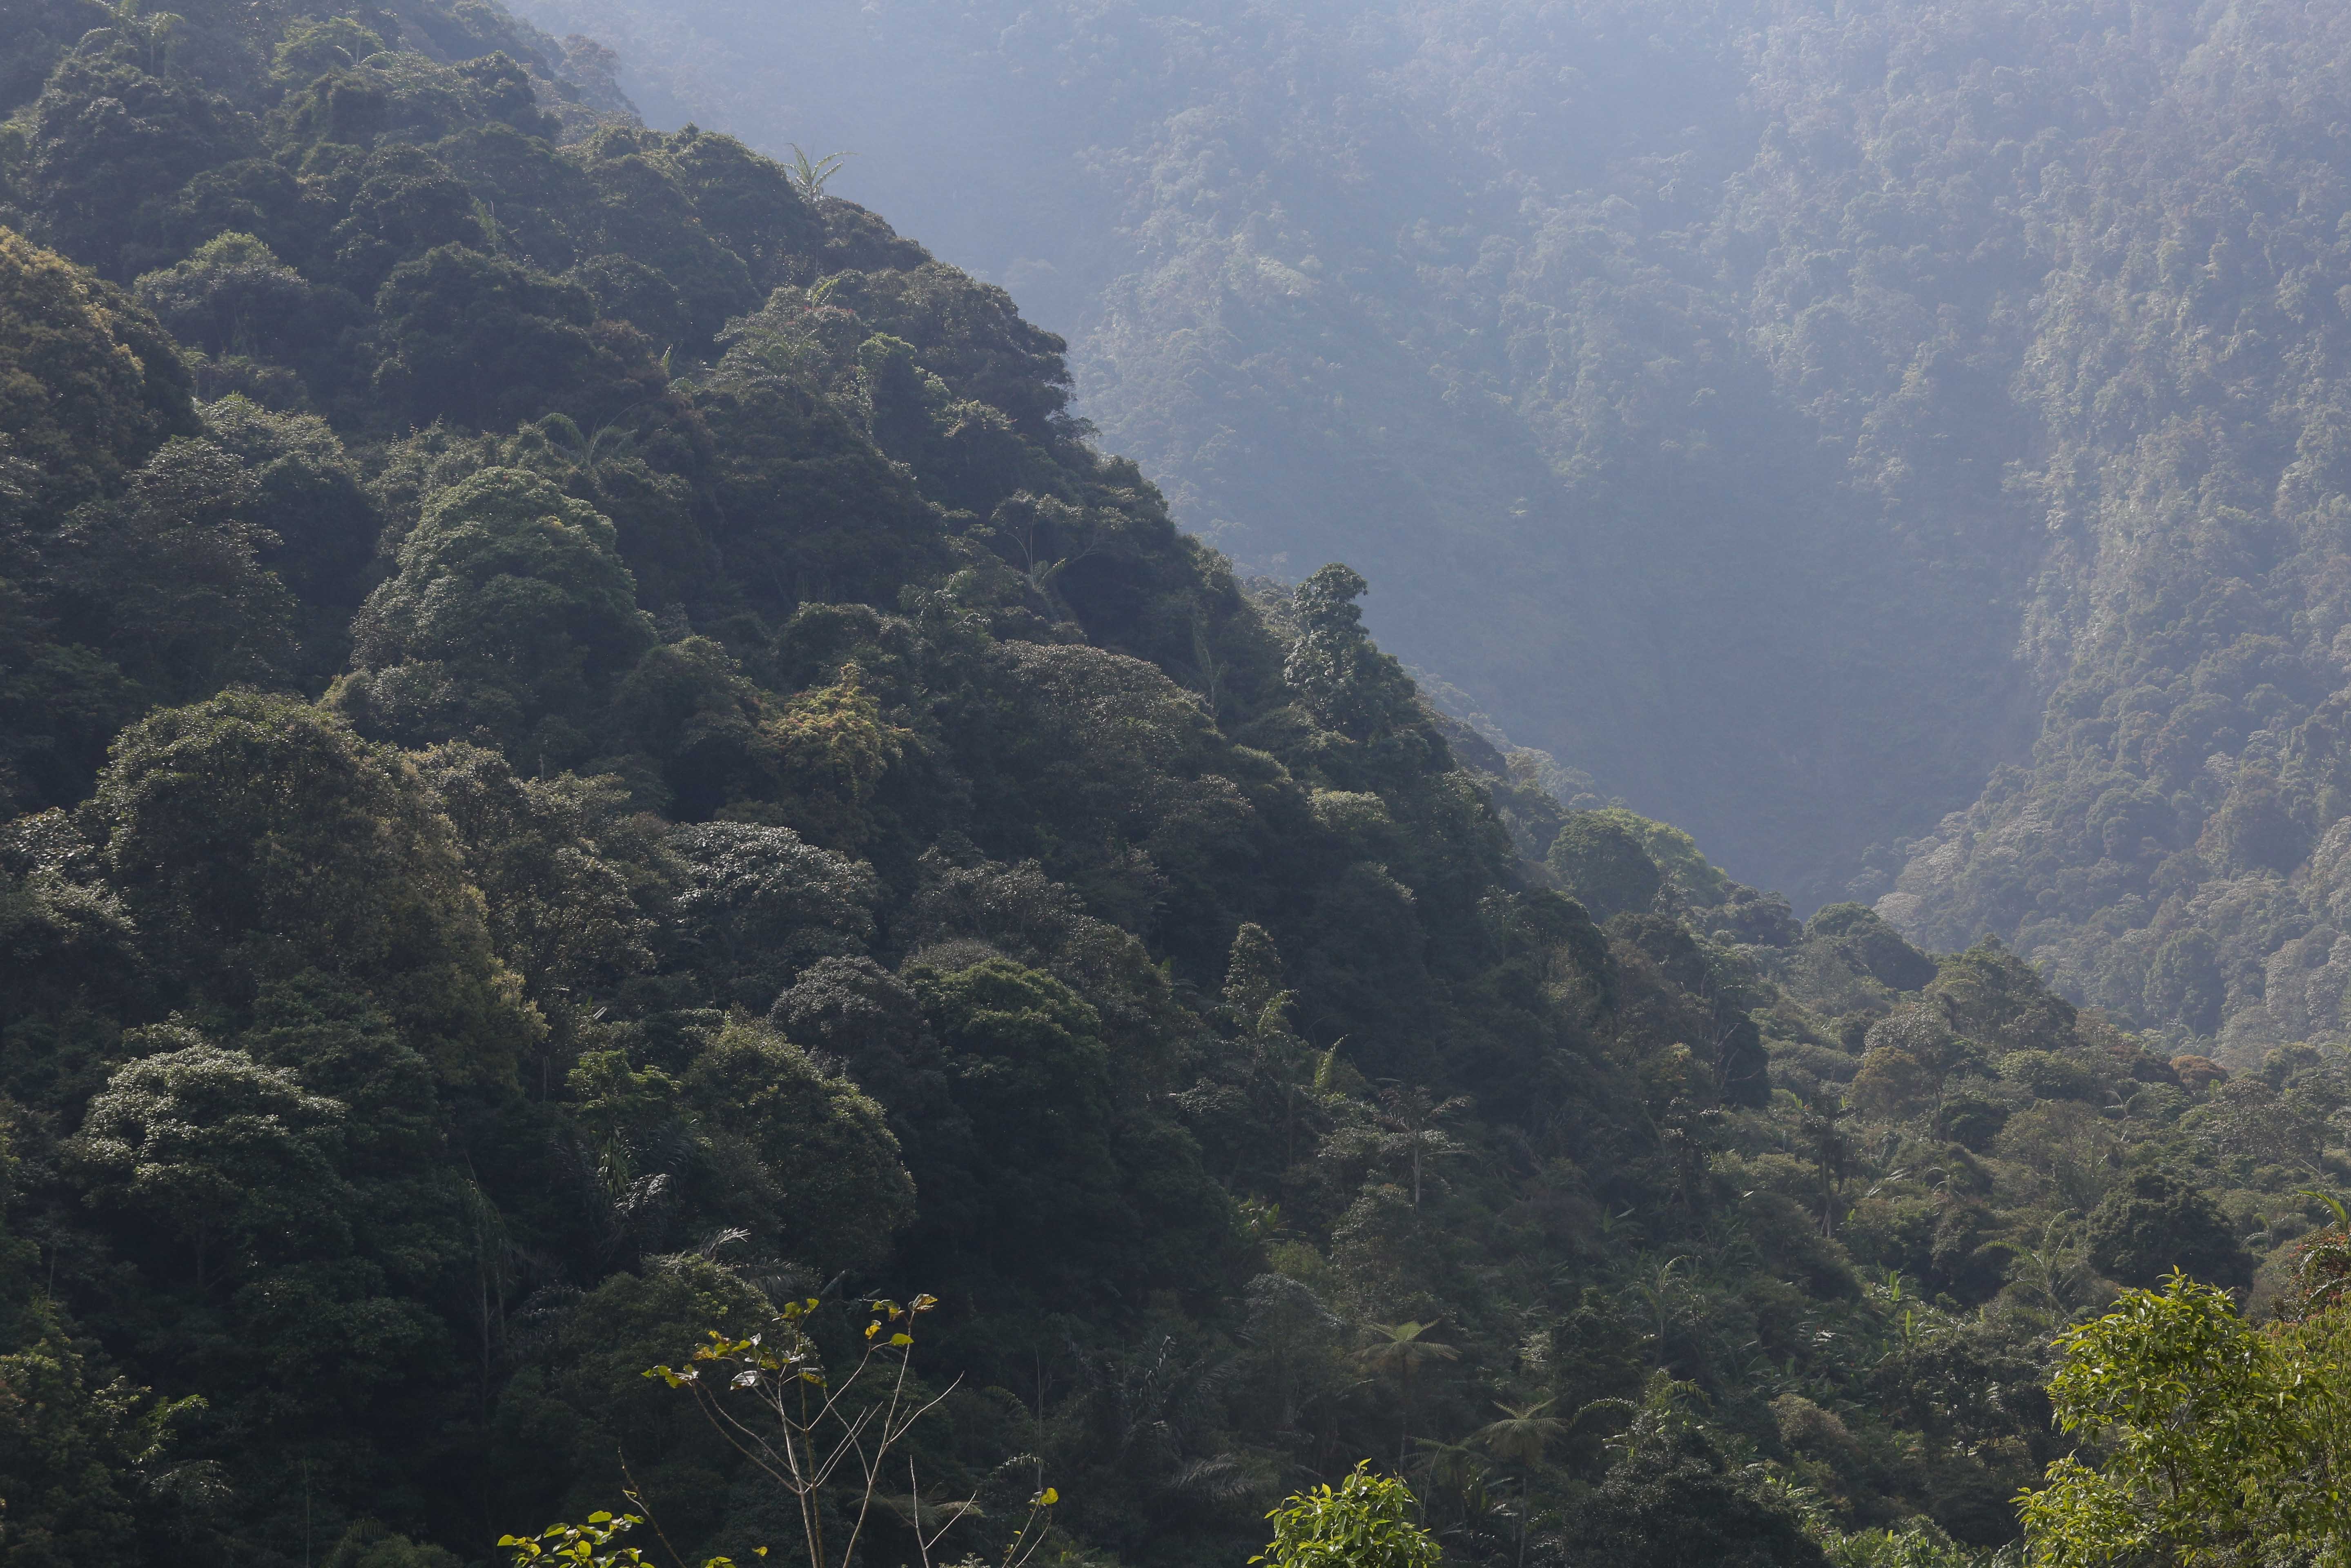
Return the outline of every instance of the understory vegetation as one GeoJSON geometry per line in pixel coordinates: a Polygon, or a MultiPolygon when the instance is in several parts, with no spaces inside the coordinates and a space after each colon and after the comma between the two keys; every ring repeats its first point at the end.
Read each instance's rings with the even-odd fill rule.
{"type": "Polygon", "coordinates": [[[1063,342],[872,214],[722,134],[639,125],[599,56],[470,0],[329,9],[190,0],[183,13],[10,0],[0,19],[0,1562],[444,1568],[505,1559],[935,1562],[1189,1564],[1323,1561],[1321,1531],[1358,1530],[1398,1563],[1962,1564],[2014,1546],[2017,1494],[2076,1449],[2045,1389],[2072,1329],[2181,1268],[2265,1312],[2305,1304],[2305,1253],[2341,1227],[2343,1060],[2304,1043],[2230,1071],[2068,1003],[1996,939],[1932,956],[1855,902],[1812,915],[1725,876],[1686,833],[1618,808],[1569,809],[1517,758],[1436,711],[1362,624],[1363,577],[1335,563],[1277,586],[1178,531],[1153,483],[1071,415],[1063,342]],[[832,1396],[878,1459],[810,1474],[832,1396]],[[758,1441],[727,1422],[737,1396],[774,1396],[758,1441]]]}

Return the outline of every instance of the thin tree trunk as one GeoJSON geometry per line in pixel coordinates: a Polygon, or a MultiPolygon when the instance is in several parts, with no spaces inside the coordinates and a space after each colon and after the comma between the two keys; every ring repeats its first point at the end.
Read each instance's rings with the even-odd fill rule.
{"type": "Polygon", "coordinates": [[[1403,1413],[1400,1427],[1398,1471],[1401,1476],[1405,1467],[1408,1454],[1409,1427],[1414,1410],[1414,1383],[1410,1361],[1406,1360],[1402,1377],[1404,1397],[1402,1403],[1403,1413]]]}

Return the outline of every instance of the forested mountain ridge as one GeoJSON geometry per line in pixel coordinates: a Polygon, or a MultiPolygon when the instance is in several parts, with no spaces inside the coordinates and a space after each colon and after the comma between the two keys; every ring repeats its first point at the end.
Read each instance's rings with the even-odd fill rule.
{"type": "Polygon", "coordinates": [[[860,1561],[908,1562],[942,1495],[980,1500],[951,1549],[993,1555],[1049,1484],[1052,1561],[1231,1564],[1258,1547],[1270,1502],[1368,1458],[1408,1475],[1449,1558],[1465,1563],[1974,1562],[2014,1537],[2013,1494],[2064,1448],[2039,1392],[2052,1333],[2177,1261],[2269,1300],[2324,1210],[2298,1189],[2344,1174],[2335,1061],[2290,1048],[2234,1076],[2074,1009],[1995,943],[1935,961],[1852,903],[1809,919],[1710,866],[1687,835],[1623,810],[1566,810],[1477,735],[1434,712],[1362,626],[1363,578],[1333,564],[1278,592],[1176,530],[1156,489],[1070,417],[1062,342],[883,222],[723,135],[636,124],[600,55],[475,5],[141,13],[52,1],[0,10],[0,1552],[9,1562],[430,1568],[496,1560],[498,1537],[619,1505],[650,1509],[682,1560],[793,1549],[791,1508],[648,1371],[806,1300],[828,1363],[849,1359],[871,1295],[936,1294],[915,1365],[944,1403],[890,1475],[860,1561]]]}
{"type": "MultiPolygon", "coordinates": [[[[838,178],[924,215],[950,254],[1014,283],[1071,332],[1086,414],[1162,477],[1185,522],[1251,567],[1290,577],[1335,554],[1366,570],[1382,637],[1413,664],[1443,674],[1515,736],[1593,774],[1599,793],[1687,826],[1758,883],[1788,888],[1806,909],[1844,896],[1869,846],[1928,827],[2030,736],[2031,695],[2007,662],[2020,577],[2010,547],[2034,526],[1970,487],[1957,496],[1970,549],[1889,525],[1886,497],[1845,482],[1851,437],[1782,392],[1772,356],[1748,340],[1750,277],[1725,277],[1719,205],[1761,116],[1742,90],[1761,19],[1739,7],[1626,5],[1128,7],[808,6],[786,37],[743,6],[549,0],[534,15],[623,43],[630,77],[669,108],[772,146],[820,134],[858,153],[838,178]],[[924,112],[876,114],[879,84],[912,78],[924,112]],[[918,145],[932,125],[953,130],[937,153],[918,145]]],[[[1750,235],[1736,259],[1751,264],[1771,243],[1750,235]]]]}
{"type": "Polygon", "coordinates": [[[2275,1042],[2342,1037],[2335,750],[2339,497],[2345,22],[2337,8],[2262,3],[1638,3],[1130,7],[808,6],[785,44],[731,5],[539,0],[535,15],[631,43],[630,80],[745,135],[857,148],[843,188],[883,192],[952,255],[1022,282],[1071,332],[1086,413],[1163,478],[1182,518],[1252,564],[1347,555],[1375,582],[1374,620],[1387,643],[1635,808],[1688,827],[1744,876],[1813,904],[1859,895],[1933,947],[1997,932],[2075,997],[2251,1063],[2275,1042]],[[893,130],[858,113],[880,75],[921,79],[925,111],[893,130]],[[917,158],[904,138],[946,123],[960,151],[917,158]]]}

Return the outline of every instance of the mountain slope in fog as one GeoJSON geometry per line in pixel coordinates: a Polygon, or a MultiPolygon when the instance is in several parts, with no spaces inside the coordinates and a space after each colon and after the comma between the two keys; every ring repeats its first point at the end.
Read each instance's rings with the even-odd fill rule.
{"type": "Polygon", "coordinates": [[[539,19],[624,42],[641,99],[766,138],[857,149],[841,188],[876,193],[954,256],[1011,283],[1071,340],[1084,412],[1165,476],[1179,514],[1248,566],[1295,576],[1343,553],[1382,586],[1371,612],[1385,641],[1614,796],[1692,828],[1742,874],[1810,902],[1860,894],[1938,946],[1998,931],[2085,1000],[2243,1047],[2341,1031],[2331,827],[2342,810],[2330,703],[2343,685],[2339,465],[2345,23],[2338,14],[2271,4],[1861,4],[1831,17],[1797,3],[981,8],[804,7],[786,33],[726,5],[564,0],[539,19]]]}

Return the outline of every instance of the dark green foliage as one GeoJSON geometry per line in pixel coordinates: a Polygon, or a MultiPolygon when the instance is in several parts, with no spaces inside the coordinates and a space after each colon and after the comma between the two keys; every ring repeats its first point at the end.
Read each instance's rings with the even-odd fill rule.
{"type": "Polygon", "coordinates": [[[305,1092],[290,1075],[261,1067],[242,1051],[220,1049],[177,1031],[158,1031],[141,1043],[152,1051],[116,1072],[89,1108],[69,1155],[92,1203],[124,1212],[156,1235],[162,1249],[192,1255],[193,1284],[201,1291],[225,1273],[242,1273],[258,1263],[342,1251],[350,1245],[342,1211],[349,1198],[335,1173],[334,1146],[340,1139],[341,1106],[305,1092]]]}
{"type": "Polygon", "coordinates": [[[822,223],[779,164],[756,153],[735,137],[688,128],[661,141],[663,171],[691,204],[698,222],[714,241],[742,260],[753,288],[761,296],[785,284],[807,281],[816,269],[811,258],[824,242],[822,223]]]}
{"type": "Polygon", "coordinates": [[[333,1145],[343,1167],[366,1176],[414,1179],[419,1157],[430,1153],[439,1133],[433,1065],[364,993],[314,970],[264,986],[255,998],[250,1026],[238,1037],[238,1047],[263,1068],[288,1074],[305,1089],[341,1105],[333,1145]]]}
{"type": "Polygon", "coordinates": [[[1934,1111],[1934,1126],[1938,1135],[1978,1154],[1986,1152],[2007,1118],[2008,1109],[1997,1102],[1978,1094],[1964,1092],[1946,1094],[1934,1111]]]}
{"type": "Polygon", "coordinates": [[[2251,1283],[2252,1261],[2224,1217],[2203,1192],[2162,1171],[2142,1171],[2108,1196],[2090,1217],[2087,1232],[2088,1258],[2100,1271],[2126,1285],[2152,1289],[2175,1270],[2209,1283],[2241,1289],[2251,1283]]]}
{"type": "MultiPolygon", "coordinates": [[[[12,233],[0,231],[0,346],[10,372],[0,400],[0,434],[8,437],[14,455],[38,467],[43,497],[70,503],[112,485],[169,436],[196,433],[186,371],[152,319],[112,289],[12,233]]],[[[23,519],[10,518],[11,531],[26,526],[23,519]]]]}
{"type": "Polygon", "coordinates": [[[934,1246],[972,1255],[978,1278],[1008,1276],[1034,1281],[1051,1298],[1071,1303],[1080,1291],[1176,1283],[1176,1250],[1218,1219],[1224,1197],[1200,1175],[1188,1138],[1118,1125],[1117,1063],[1095,1010],[1050,977],[996,957],[954,971],[916,970],[912,984],[940,1048],[940,1061],[969,1126],[962,1157],[916,1167],[916,1181],[935,1193],[925,1218],[940,1231],[934,1246]]]}
{"type": "Polygon", "coordinates": [[[12,1149],[10,1130],[0,1128],[0,1463],[8,1478],[5,1547],[12,1561],[56,1568],[97,1559],[136,1557],[154,1540],[155,1510],[142,1498],[144,1471],[159,1458],[178,1409],[152,1400],[120,1376],[110,1376],[49,1294],[34,1284],[39,1248],[9,1228],[22,1168],[12,1149]]]}
{"type": "Polygon", "coordinates": [[[869,868],[805,842],[788,827],[717,822],[671,829],[665,844],[678,864],[674,898],[679,930],[686,939],[705,949],[702,965],[720,1001],[753,1008],[776,997],[802,966],[819,958],[854,951],[872,932],[870,909],[880,892],[869,868]]]}
{"type": "Polygon", "coordinates": [[[234,396],[206,405],[202,412],[207,440],[241,461],[253,486],[246,501],[246,514],[267,537],[256,538],[257,564],[276,576],[296,601],[296,632],[301,646],[300,685],[315,690],[349,660],[350,615],[377,575],[376,549],[383,519],[344,445],[329,424],[315,414],[275,412],[234,396]]]}
{"type": "Polygon", "coordinates": [[[260,239],[235,232],[219,235],[171,268],[145,275],[137,281],[136,296],[180,342],[215,354],[242,354],[283,359],[303,338],[311,304],[312,287],[299,273],[283,264],[260,239]]]}
{"type": "MultiPolygon", "coordinates": [[[[326,237],[335,279],[360,298],[372,298],[394,268],[443,246],[481,249],[486,238],[470,191],[435,160],[413,146],[395,144],[383,148],[342,175],[357,182],[346,216],[326,237]]],[[[411,303],[411,296],[395,295],[404,309],[466,308],[476,301],[450,293],[444,282],[437,294],[426,284],[421,303],[411,303]]],[[[478,331],[486,319],[476,314],[470,324],[478,331]]]]}
{"type": "Polygon", "coordinates": [[[451,743],[425,752],[416,758],[455,833],[468,880],[485,894],[492,940],[501,956],[525,977],[541,1008],[573,1013],[558,999],[650,968],[652,921],[643,905],[656,899],[661,859],[658,823],[627,816],[625,795],[611,777],[584,779],[567,774],[548,780],[518,777],[502,754],[470,743],[451,743]]]}
{"type": "Polygon", "coordinates": [[[1068,396],[1063,340],[1020,319],[1008,294],[943,264],[924,257],[918,265],[843,271],[827,282],[825,301],[854,312],[876,329],[904,342],[957,401],[995,408],[1023,435],[1040,440],[1054,434],[1068,396]]]}
{"type": "Polygon", "coordinates": [[[728,377],[723,373],[698,406],[716,449],[710,482],[719,518],[715,543],[738,583],[741,596],[772,614],[785,614],[802,601],[888,601],[887,586],[945,559],[941,544],[914,488],[858,432],[849,411],[807,390],[769,377],[728,377]]]}
{"type": "Polygon", "coordinates": [[[1833,943],[1839,955],[1886,988],[1896,990],[1917,990],[1937,977],[1935,962],[1907,942],[1889,925],[1866,906],[1847,903],[1830,905],[1817,912],[1804,926],[1807,938],[1833,943]]]}
{"type": "Polygon", "coordinates": [[[515,977],[491,953],[478,895],[465,880],[447,822],[408,760],[360,740],[337,720],[295,699],[228,693],[197,706],[161,712],[123,735],[89,810],[102,860],[141,922],[162,938],[168,963],[195,994],[236,1006],[264,982],[313,968],[366,986],[446,1078],[495,1084],[511,1078],[520,1051],[542,1026],[517,994],[515,977]]]}
{"type": "Polygon", "coordinates": [[[390,407],[420,424],[444,416],[471,425],[505,424],[558,409],[595,422],[614,417],[658,392],[661,378],[642,338],[627,326],[597,322],[592,295],[507,259],[450,243],[393,267],[376,298],[385,353],[376,371],[376,384],[390,407]]]}
{"type": "Polygon", "coordinates": [[[295,606],[258,558],[276,539],[249,516],[250,478],[236,457],[208,443],[174,439],[198,433],[185,367],[152,319],[113,289],[0,231],[0,360],[5,362],[0,395],[0,701],[11,714],[0,751],[0,787],[29,807],[69,801],[84,792],[103,755],[102,730],[119,727],[147,700],[207,692],[225,679],[273,680],[292,666],[295,606]]]}
{"type": "Polygon", "coordinates": [[[78,259],[121,283],[158,260],[141,235],[162,203],[199,172],[258,151],[257,126],[225,98],[191,79],[151,73],[161,20],[133,18],[94,48],[86,44],[61,62],[25,115],[28,131],[27,187],[52,238],[78,259]]]}
{"type": "Polygon", "coordinates": [[[1346,567],[1333,563],[1303,580],[1296,591],[1295,606],[1300,635],[1285,668],[1285,677],[1318,721],[1360,742],[1382,738],[1417,716],[1412,709],[1409,686],[1395,660],[1374,647],[1362,627],[1362,611],[1353,601],[1369,590],[1364,579],[1346,567]]]}
{"type": "Polygon", "coordinates": [[[0,68],[0,112],[12,111],[37,96],[60,56],[92,29],[104,26],[108,18],[106,9],[90,0],[11,0],[5,14],[0,14],[0,35],[9,38],[10,48],[5,68],[0,68]]]}
{"type": "Polygon", "coordinates": [[[624,256],[597,256],[584,261],[565,275],[567,280],[586,288],[594,300],[599,316],[632,324],[653,344],[671,345],[684,340],[689,329],[684,307],[676,288],[661,271],[624,256]]]}
{"type": "Polygon", "coordinates": [[[500,1508],[533,1519],[582,1516],[595,1501],[628,1483],[619,1466],[625,1460],[642,1486],[681,1509],[664,1525],[705,1537],[714,1523],[708,1501],[695,1502],[721,1469],[723,1447],[693,1410],[643,1375],[653,1364],[684,1362],[708,1329],[757,1333],[774,1311],[758,1291],[737,1275],[701,1258],[686,1257],[643,1272],[617,1271],[584,1294],[549,1303],[540,1344],[498,1400],[492,1453],[500,1508]]]}
{"type": "Polygon", "coordinates": [[[7,979],[0,993],[5,1029],[55,1009],[70,1009],[110,992],[131,994],[139,988],[141,962],[135,928],[118,894],[91,884],[88,877],[89,849],[60,811],[17,818],[11,827],[0,864],[0,940],[5,943],[7,979]]]}
{"type": "Polygon", "coordinates": [[[1628,829],[1600,812],[1582,811],[1569,814],[1562,821],[1548,852],[1545,862],[1562,888],[1578,898],[1599,920],[1617,914],[1648,910],[1663,884],[1663,877],[1641,843],[1628,829]]]}
{"type": "Polygon", "coordinates": [[[1795,1516],[1744,1488],[1719,1453],[1674,1410],[1652,1408],[1635,1417],[1625,1457],[1608,1471],[1591,1507],[1583,1512],[1573,1547],[1577,1558],[1614,1568],[1692,1568],[1702,1563],[1748,1568],[1813,1568],[1828,1561],[1795,1516]]]}
{"type": "MultiPolygon", "coordinates": [[[[273,159],[255,156],[204,170],[162,204],[153,219],[161,250],[180,258],[165,272],[181,277],[215,270],[190,267],[193,257],[211,242],[231,235],[249,235],[277,254],[301,262],[313,256],[335,218],[335,206],[321,190],[304,186],[295,174],[273,159]]],[[[279,329],[277,322],[254,322],[255,329],[266,334],[279,329]]],[[[248,284],[261,280],[233,276],[232,281],[248,284]]],[[[313,304],[318,305],[317,280],[311,280],[313,304]]],[[[327,345],[303,343],[313,350],[327,345]]]]}
{"type": "Polygon", "coordinates": [[[10,1478],[7,1544],[11,1560],[32,1568],[70,1568],[88,1562],[135,1558],[141,1551],[141,1469],[156,1458],[167,1434],[166,1412],[120,1378],[99,1382],[101,1375],[45,1306],[26,1309],[24,1328],[48,1331],[28,1338],[15,1333],[0,1358],[0,1463],[10,1478]]]}
{"type": "MultiPolygon", "coordinates": [[[[922,1375],[956,1389],[912,1440],[925,1500],[976,1493],[975,1551],[1044,1483],[1071,1547],[1169,1568],[1245,1557],[1276,1499],[1377,1453],[1406,1466],[1424,1528],[1462,1563],[1801,1559],[1917,1515],[1984,1546],[2011,1533],[2002,1500],[2056,1449],[2031,1391],[2049,1331],[2098,1301],[2077,1222],[2145,1167],[2213,1187],[2225,1225],[2277,1258],[2346,1092],[2315,1046],[2228,1081],[2067,1003],[1996,943],[1933,963],[1857,905],[1815,916],[1725,876],[1686,834],[1624,810],[1552,798],[1541,763],[1436,714],[1364,623],[1364,577],[1334,564],[1281,592],[1184,536],[1142,470],[1088,444],[1061,345],[987,287],[722,135],[643,129],[529,29],[471,0],[293,16],[203,4],[175,21],[124,16],[67,52],[47,11],[0,10],[0,42],[55,57],[0,151],[1,200],[69,257],[0,238],[0,734],[15,818],[0,827],[0,1116],[20,1161],[0,1228],[0,1358],[52,1404],[0,1404],[0,1448],[55,1561],[430,1568],[635,1490],[686,1557],[785,1545],[777,1498],[644,1369],[771,1323],[779,1302],[939,1294],[922,1375]],[[137,98],[135,135],[72,128],[113,87],[137,98]]],[[[2262,877],[2314,822],[2251,779],[2210,854],[2262,877]]],[[[2245,978],[2175,918],[2167,976],[2229,996],[2245,978]]],[[[2109,810],[2116,835],[2168,831],[2142,800],[2109,810]]]]}
{"type": "Polygon", "coordinates": [[[696,217],[692,193],[673,180],[666,170],[668,140],[627,128],[611,128],[590,139],[580,150],[580,161],[594,198],[593,251],[631,257],[664,275],[674,289],[690,346],[704,350],[732,318],[757,308],[762,294],[753,284],[746,259],[705,232],[696,217]]]}
{"type": "Polygon", "coordinates": [[[436,1546],[420,1545],[372,1521],[352,1525],[321,1560],[322,1568],[456,1568],[462,1560],[436,1546]]]}
{"type": "Polygon", "coordinates": [[[208,441],[173,440],[132,475],[120,497],[85,505],[55,542],[61,633],[74,642],[103,652],[155,701],[183,702],[231,685],[278,685],[294,666],[296,601],[260,557],[281,540],[259,525],[253,477],[236,456],[208,441]]]}
{"type": "Polygon", "coordinates": [[[57,620],[13,583],[0,583],[0,785],[16,805],[28,809],[69,802],[84,792],[103,761],[110,735],[141,706],[138,690],[111,661],[89,647],[58,643],[53,636],[57,620]]]}
{"type": "Polygon", "coordinates": [[[823,1075],[802,1051],[759,1024],[737,1020],[726,1025],[696,1057],[683,1088],[712,1124],[732,1135],[738,1147],[718,1164],[717,1177],[725,1190],[713,1206],[721,1215],[740,1216],[754,1227],[779,1228],[776,1240],[789,1253],[826,1273],[869,1269],[887,1257],[893,1238],[914,1220],[915,1186],[899,1164],[897,1141],[883,1124],[883,1112],[849,1080],[823,1075]]]}
{"type": "Polygon", "coordinates": [[[339,688],[336,701],[370,732],[417,743],[485,729],[512,747],[528,744],[562,764],[580,759],[593,742],[580,727],[593,705],[654,641],[651,621],[636,607],[633,580],[618,555],[611,520],[528,471],[491,467],[437,497],[399,547],[399,570],[371,595],[354,622],[354,677],[339,688]]]}

